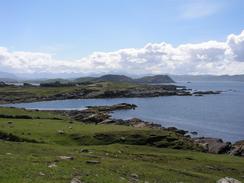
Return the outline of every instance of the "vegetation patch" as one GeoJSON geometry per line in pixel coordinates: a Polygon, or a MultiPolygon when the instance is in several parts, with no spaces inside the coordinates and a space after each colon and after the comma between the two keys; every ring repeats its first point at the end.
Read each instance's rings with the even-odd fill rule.
{"type": "Polygon", "coordinates": [[[36,140],[23,138],[17,136],[10,133],[1,132],[0,130],[0,140],[8,141],[17,142],[25,142],[38,143],[36,140]]]}

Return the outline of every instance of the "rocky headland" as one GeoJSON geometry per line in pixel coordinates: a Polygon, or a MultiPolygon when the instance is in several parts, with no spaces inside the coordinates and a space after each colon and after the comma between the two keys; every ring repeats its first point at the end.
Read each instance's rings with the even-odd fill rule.
{"type": "Polygon", "coordinates": [[[62,83],[58,82],[50,83],[46,83],[39,86],[33,85],[26,83],[19,86],[11,84],[7,84],[3,82],[0,83],[0,104],[17,103],[27,102],[48,101],[54,100],[77,99],[104,98],[133,98],[137,97],[141,98],[146,97],[173,96],[200,96],[212,94],[220,94],[222,91],[192,91],[183,86],[179,86],[171,84],[160,84],[140,83],[103,81],[100,80],[95,82],[81,83],[76,84],[72,83],[62,83]]]}

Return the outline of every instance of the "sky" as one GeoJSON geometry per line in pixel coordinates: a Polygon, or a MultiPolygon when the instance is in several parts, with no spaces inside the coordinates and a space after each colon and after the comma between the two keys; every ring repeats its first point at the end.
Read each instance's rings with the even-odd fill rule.
{"type": "Polygon", "coordinates": [[[64,76],[79,75],[84,76],[88,75],[112,73],[134,75],[161,74],[238,74],[244,74],[244,0],[120,0],[36,0],[0,0],[0,72],[9,72],[17,75],[41,77],[46,76],[64,76]]]}

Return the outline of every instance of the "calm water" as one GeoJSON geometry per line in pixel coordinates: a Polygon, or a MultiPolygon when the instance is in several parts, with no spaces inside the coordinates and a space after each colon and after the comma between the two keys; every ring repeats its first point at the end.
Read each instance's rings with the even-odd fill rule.
{"type": "Polygon", "coordinates": [[[179,85],[184,85],[189,88],[201,90],[221,90],[226,91],[218,95],[207,95],[202,97],[190,96],[174,96],[150,98],[130,98],[108,99],[92,99],[70,100],[41,102],[17,104],[13,104],[10,106],[19,107],[41,109],[82,109],[89,105],[109,105],[123,102],[136,104],[139,107],[135,110],[117,111],[113,113],[113,117],[127,119],[135,117],[141,118],[141,119],[158,123],[168,127],[171,126],[191,131],[197,131],[199,135],[223,138],[224,140],[231,141],[235,141],[244,139],[244,82],[195,82],[191,83],[179,83],[179,85]]]}

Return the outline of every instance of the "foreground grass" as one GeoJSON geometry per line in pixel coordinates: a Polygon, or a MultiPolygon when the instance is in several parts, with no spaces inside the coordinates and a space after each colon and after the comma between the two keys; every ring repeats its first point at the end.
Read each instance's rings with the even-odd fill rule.
{"type": "Polygon", "coordinates": [[[1,164],[0,181],[5,183],[42,182],[51,182],[64,183],[69,182],[74,177],[79,176],[82,181],[94,183],[101,182],[105,183],[112,182],[126,182],[133,181],[133,174],[138,175],[139,182],[214,182],[221,177],[230,176],[240,179],[244,172],[243,163],[243,159],[221,155],[212,155],[195,152],[169,149],[162,149],[144,146],[121,145],[117,144],[102,146],[73,146],[69,147],[60,145],[0,142],[0,158],[1,164]],[[64,155],[74,157],[74,160],[59,160],[58,156],[64,155]],[[86,163],[87,160],[97,160],[102,163],[94,165],[86,163]],[[81,148],[85,148],[90,149],[88,153],[79,152],[81,148]],[[56,161],[56,167],[48,168],[48,165],[56,161]],[[41,175],[41,173],[46,175],[41,175]]]}
{"type": "MultiPolygon", "coordinates": [[[[170,139],[177,138],[175,134],[169,132],[147,129],[142,129],[136,130],[131,127],[115,125],[87,125],[72,121],[65,117],[48,112],[32,111],[28,111],[20,109],[6,108],[0,108],[0,114],[18,115],[23,114],[34,117],[31,119],[0,118],[0,132],[13,134],[24,139],[32,139],[41,143],[15,142],[0,140],[0,182],[7,183],[26,183],[31,182],[44,183],[66,183],[70,182],[72,178],[77,177],[81,180],[87,183],[148,182],[164,183],[183,182],[204,182],[215,182],[220,178],[228,176],[233,177],[242,181],[244,174],[244,159],[242,158],[225,155],[213,155],[195,151],[171,149],[176,147],[175,144],[168,144],[170,148],[159,148],[153,147],[149,144],[141,145],[130,145],[128,144],[139,143],[149,136],[154,135],[170,137],[170,139]],[[121,135],[130,139],[127,141],[117,141],[117,137],[121,135]],[[66,156],[73,157],[73,160],[62,160],[57,156],[66,156]],[[101,162],[98,164],[90,164],[85,161],[94,160],[101,162]],[[105,139],[95,138],[97,134],[105,134],[105,139]],[[136,134],[140,138],[136,140],[130,138],[132,134],[136,134]],[[56,167],[48,168],[51,163],[56,163],[56,167]],[[65,133],[63,135],[57,132],[61,130],[65,133]],[[112,137],[112,141],[107,139],[107,137],[112,137]],[[87,149],[88,151],[81,151],[81,149],[87,149]],[[74,134],[76,138],[73,138],[74,134]]],[[[168,143],[161,140],[160,143],[168,143]]]]}

